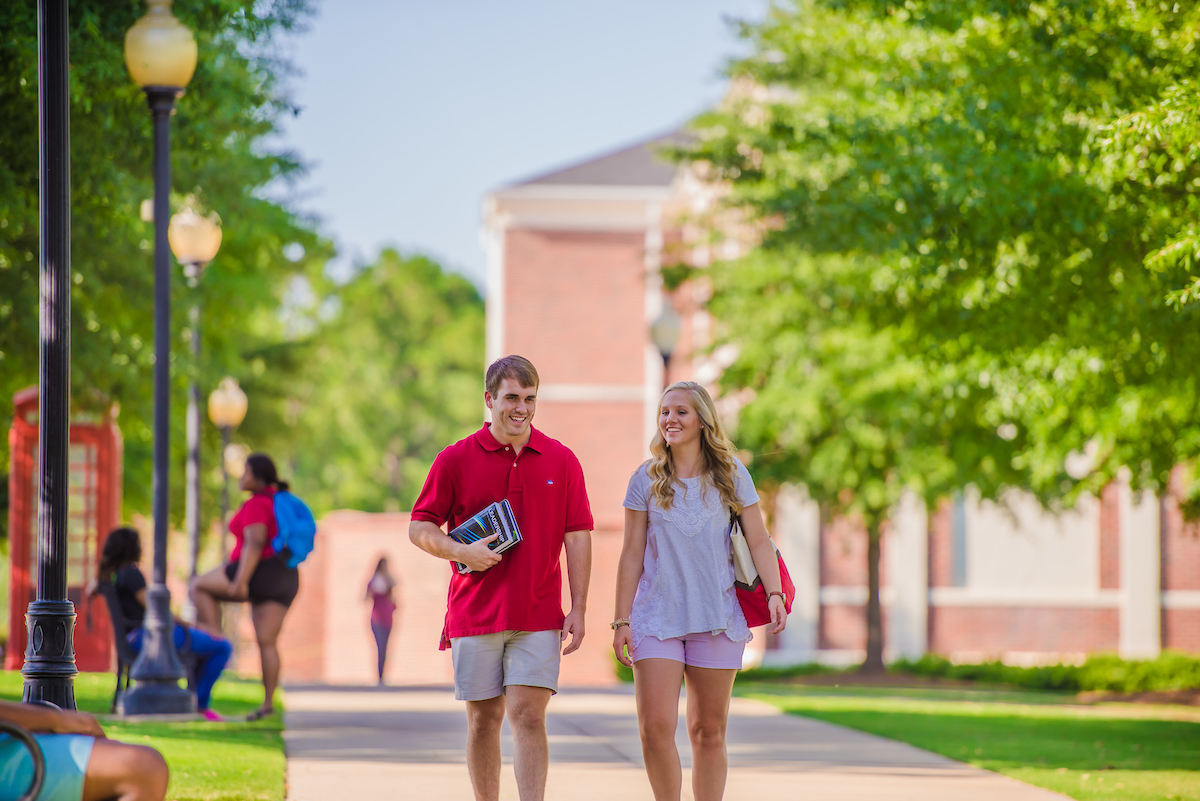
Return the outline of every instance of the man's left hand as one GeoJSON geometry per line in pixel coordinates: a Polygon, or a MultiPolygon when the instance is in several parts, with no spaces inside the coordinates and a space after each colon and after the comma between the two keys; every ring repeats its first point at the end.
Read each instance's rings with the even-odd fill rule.
{"type": "Polygon", "coordinates": [[[561,641],[565,642],[568,636],[571,635],[571,640],[562,651],[563,655],[570,654],[579,648],[584,636],[584,613],[579,610],[573,610],[566,616],[561,634],[561,641]]]}

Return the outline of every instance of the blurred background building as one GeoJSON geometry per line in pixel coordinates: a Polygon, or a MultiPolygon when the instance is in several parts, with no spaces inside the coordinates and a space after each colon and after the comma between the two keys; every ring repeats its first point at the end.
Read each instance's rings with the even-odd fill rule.
{"type": "MultiPolygon", "coordinates": [[[[708,290],[702,277],[671,288],[663,273],[679,261],[701,269],[715,259],[736,257],[744,237],[736,233],[715,244],[702,234],[719,192],[691,169],[675,169],[657,154],[677,139],[669,134],[497,189],[484,200],[483,237],[488,256],[487,357],[518,353],[536,363],[542,380],[536,426],[571,447],[583,463],[595,519],[593,572],[584,649],[563,662],[563,682],[593,684],[613,680],[609,628],[627,479],[648,454],[658,398],[665,383],[686,378],[714,386],[725,361],[720,350],[709,353],[710,322],[702,307],[708,290]],[[668,308],[679,316],[679,338],[665,355],[649,333],[668,308]]],[[[1166,648],[1200,652],[1200,538],[1169,500],[1134,495],[1120,481],[1066,513],[1052,515],[1018,491],[999,504],[979,501],[968,488],[930,514],[915,500],[901,505],[883,537],[882,582],[886,652],[890,658],[936,652],[962,661],[997,658],[1024,665],[1078,659],[1099,650],[1146,658],[1166,648]]],[[[324,544],[302,568],[302,593],[284,636],[290,680],[373,681],[373,647],[362,594],[378,555],[387,555],[399,582],[399,608],[388,670],[390,681],[420,683],[450,681],[450,653],[437,651],[448,573],[407,542],[407,515],[336,512],[321,522],[324,544]]],[[[763,500],[775,536],[799,590],[787,631],[778,638],[757,637],[746,659],[771,664],[817,661],[846,664],[861,660],[865,648],[866,534],[850,521],[825,519],[799,488],[785,488],[763,500]]],[[[736,416],[736,398],[727,398],[723,414],[736,416]]]]}

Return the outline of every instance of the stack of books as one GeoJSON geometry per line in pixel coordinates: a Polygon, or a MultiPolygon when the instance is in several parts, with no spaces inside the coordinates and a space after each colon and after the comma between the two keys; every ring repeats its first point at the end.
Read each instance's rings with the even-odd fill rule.
{"type": "MultiPolygon", "coordinates": [[[[468,544],[495,535],[500,535],[489,544],[489,549],[497,553],[503,553],[521,541],[522,536],[509,503],[506,499],[491,504],[449,533],[452,538],[461,543],[468,544]]],[[[472,572],[465,564],[454,562],[460,575],[472,572]]]]}

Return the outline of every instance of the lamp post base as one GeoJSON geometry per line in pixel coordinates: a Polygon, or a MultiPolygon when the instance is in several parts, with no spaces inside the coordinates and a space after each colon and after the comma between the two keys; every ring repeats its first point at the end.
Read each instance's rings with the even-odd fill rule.
{"type": "Polygon", "coordinates": [[[169,608],[170,592],[164,585],[154,585],[147,592],[147,613],[144,625],[143,649],[130,670],[130,677],[137,685],[122,696],[118,712],[127,715],[169,714],[174,715],[195,713],[197,708],[195,693],[178,685],[187,676],[175,650],[173,633],[174,627],[169,608]]]}
{"type": "Polygon", "coordinates": [[[35,600],[27,607],[26,624],[28,635],[24,666],[21,672],[25,679],[22,697],[23,702],[49,701],[64,709],[72,710],[76,708],[73,681],[78,672],[75,661],[73,634],[76,618],[73,602],[66,600],[35,600]]]}

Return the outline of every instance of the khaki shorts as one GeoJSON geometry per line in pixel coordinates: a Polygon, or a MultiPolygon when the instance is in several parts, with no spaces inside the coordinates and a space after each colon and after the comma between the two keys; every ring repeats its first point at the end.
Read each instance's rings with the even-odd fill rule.
{"type": "Polygon", "coordinates": [[[535,632],[509,630],[488,634],[451,639],[456,699],[468,701],[486,700],[502,695],[508,685],[541,687],[557,692],[561,652],[561,631],[555,629],[535,632]]]}

